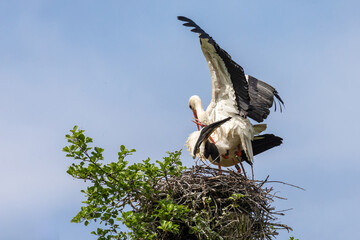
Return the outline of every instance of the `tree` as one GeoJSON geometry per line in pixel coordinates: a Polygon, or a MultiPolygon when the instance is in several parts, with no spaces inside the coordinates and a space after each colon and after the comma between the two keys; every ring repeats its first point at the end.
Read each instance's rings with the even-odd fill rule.
{"type": "Polygon", "coordinates": [[[271,238],[277,234],[278,229],[292,230],[287,225],[274,223],[276,213],[270,205],[274,196],[269,194],[272,189],[262,188],[266,181],[252,181],[245,178],[241,175],[230,171],[223,171],[220,176],[217,169],[199,166],[188,169],[182,165],[180,159],[181,151],[169,152],[163,160],[152,164],[149,159],[129,165],[125,158],[136,151],[127,149],[122,145],[116,162],[105,163],[102,153],[105,149],[89,146],[94,142],[91,138],[84,135],[84,131],[75,126],[66,137],[69,145],[63,148],[66,156],[75,159],[67,171],[72,177],[90,182],[86,190],[82,190],[86,197],[85,204],[71,222],[83,222],[86,226],[92,221],[101,223],[102,227],[91,233],[98,236],[98,240],[110,239],[240,239],[262,239],[271,238]],[[121,231],[120,224],[125,225],[130,231],[121,231]]]}

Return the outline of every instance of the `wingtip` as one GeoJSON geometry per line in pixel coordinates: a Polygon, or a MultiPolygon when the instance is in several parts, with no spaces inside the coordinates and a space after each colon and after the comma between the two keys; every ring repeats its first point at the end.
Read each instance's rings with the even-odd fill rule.
{"type": "Polygon", "coordinates": [[[189,18],[182,16],[177,16],[177,19],[184,22],[182,25],[188,27],[192,28],[191,31],[197,33],[198,33],[200,38],[209,39],[209,42],[213,44],[214,44],[214,42],[210,36],[199,26],[192,20],[189,18]]]}
{"type": "Polygon", "coordinates": [[[177,19],[181,21],[186,21],[189,19],[187,17],[181,16],[177,16],[177,19]]]}
{"type": "MultiPolygon", "coordinates": [[[[282,108],[285,107],[284,101],[282,99],[277,91],[276,92],[275,90],[274,95],[278,101],[279,103],[280,108],[280,112],[282,112],[282,108]]],[[[275,112],[276,110],[276,101],[275,103],[275,112]]]]}

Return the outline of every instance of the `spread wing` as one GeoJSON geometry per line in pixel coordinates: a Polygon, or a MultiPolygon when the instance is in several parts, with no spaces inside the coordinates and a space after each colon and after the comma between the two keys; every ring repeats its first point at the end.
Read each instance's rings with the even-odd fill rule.
{"type": "MultiPolygon", "coordinates": [[[[183,16],[179,16],[178,19],[185,22],[183,25],[188,27],[192,27],[191,31],[199,34],[201,48],[206,59],[210,70],[212,81],[212,103],[217,103],[220,101],[224,100],[230,103],[227,107],[231,105],[235,107],[235,111],[243,117],[246,117],[251,108],[248,83],[244,71],[242,67],[232,60],[230,55],[224,50],[202,29],[192,20],[183,16]]],[[[210,104],[210,106],[214,105],[216,104],[210,104]]]]}
{"type": "Polygon", "coordinates": [[[276,110],[276,101],[274,102],[275,97],[279,103],[280,111],[282,111],[282,107],[284,103],[280,96],[275,88],[268,84],[251,76],[247,76],[249,87],[250,104],[254,107],[248,112],[248,116],[258,122],[262,122],[270,113],[270,109],[275,102],[275,112],[276,110]]]}
{"type": "MultiPolygon", "coordinates": [[[[262,122],[269,114],[275,98],[279,101],[280,109],[281,110],[284,103],[275,88],[268,84],[251,76],[245,75],[243,68],[234,61],[232,60],[231,56],[216,43],[211,36],[210,36],[193,21],[190,19],[179,15],[178,19],[185,22],[183,25],[188,27],[192,27],[191,31],[199,34],[201,48],[209,66],[212,82],[212,98],[211,103],[216,103],[208,106],[213,107],[221,101],[225,101],[226,109],[230,112],[234,112],[243,117],[247,116],[258,122],[262,122]]],[[[275,111],[276,109],[276,101],[275,103],[275,111]]]]}

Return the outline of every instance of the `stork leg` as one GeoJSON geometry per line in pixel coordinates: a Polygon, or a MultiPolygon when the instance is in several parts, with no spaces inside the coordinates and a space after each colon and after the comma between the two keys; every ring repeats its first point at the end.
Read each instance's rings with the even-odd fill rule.
{"type": "Polygon", "coordinates": [[[245,170],[241,160],[241,154],[242,156],[240,145],[238,145],[238,149],[235,153],[242,169],[245,177],[247,178],[245,170]]]}
{"type": "Polygon", "coordinates": [[[236,148],[238,148],[236,152],[234,153],[241,159],[242,154],[241,149],[239,144],[238,147],[236,148]]]}
{"type": "Polygon", "coordinates": [[[234,163],[237,170],[240,175],[241,171],[241,170],[239,166],[233,158],[232,159],[232,160],[234,163]]]}
{"type": "Polygon", "coordinates": [[[221,166],[221,164],[219,160],[218,167],[220,171],[219,170],[219,175],[222,175],[221,166]]]}
{"type": "Polygon", "coordinates": [[[229,157],[229,150],[227,150],[226,154],[222,154],[221,156],[226,159],[230,158],[229,157]]]}
{"type": "Polygon", "coordinates": [[[252,175],[252,179],[254,182],[254,176],[253,165],[251,165],[252,175]]]}

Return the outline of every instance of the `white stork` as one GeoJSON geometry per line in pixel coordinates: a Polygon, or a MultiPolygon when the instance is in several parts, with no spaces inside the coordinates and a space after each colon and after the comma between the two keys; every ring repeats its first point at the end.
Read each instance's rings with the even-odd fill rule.
{"type": "MultiPolygon", "coordinates": [[[[219,122],[216,126],[212,126],[213,136],[202,137],[202,133],[198,131],[191,134],[188,139],[186,144],[191,155],[197,154],[200,159],[204,158],[208,159],[210,149],[217,149],[220,158],[216,162],[224,166],[228,166],[235,165],[234,157],[242,157],[239,159],[246,159],[249,163],[253,163],[253,155],[254,135],[258,134],[266,128],[266,124],[252,125],[247,117],[251,118],[258,122],[262,122],[269,114],[274,101],[274,97],[279,101],[281,110],[283,102],[278,93],[272,86],[251,76],[245,75],[243,68],[231,59],[231,56],[216,43],[208,34],[189,18],[179,16],[178,19],[185,22],[183,26],[192,27],[191,31],[199,34],[201,48],[208,64],[212,81],[212,98],[210,103],[205,112],[201,100],[197,95],[191,97],[189,101],[189,106],[192,110],[197,124],[204,126],[219,122]],[[202,138],[204,139],[200,143],[204,142],[203,146],[194,146],[202,138]],[[227,119],[224,123],[220,121],[227,119]],[[200,148],[200,152],[196,151],[200,148]],[[244,152],[246,156],[242,156],[244,152]],[[209,138],[211,142],[206,139],[209,138]]],[[[270,135],[263,135],[262,138],[268,140],[263,142],[269,142],[270,135]]],[[[265,150],[274,147],[274,144],[266,144],[265,150]]],[[[280,138],[276,140],[276,146],[281,144],[280,138]]]]}

